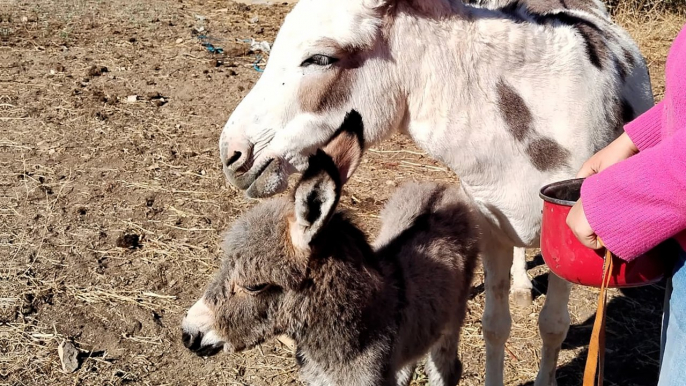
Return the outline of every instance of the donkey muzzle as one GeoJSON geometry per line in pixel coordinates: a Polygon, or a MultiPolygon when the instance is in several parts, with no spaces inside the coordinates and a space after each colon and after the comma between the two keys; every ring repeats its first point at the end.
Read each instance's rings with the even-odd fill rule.
{"type": "Polygon", "coordinates": [[[213,337],[209,336],[212,332],[209,334],[205,334],[201,332],[193,332],[182,331],[182,340],[185,347],[201,357],[208,357],[216,354],[223,350],[224,346],[224,342],[219,341],[217,342],[213,337]]]}

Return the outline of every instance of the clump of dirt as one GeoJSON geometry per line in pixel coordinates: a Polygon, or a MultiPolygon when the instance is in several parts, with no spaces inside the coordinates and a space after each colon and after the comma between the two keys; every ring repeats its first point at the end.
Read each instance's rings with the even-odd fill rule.
{"type": "Polygon", "coordinates": [[[87,76],[92,77],[97,77],[109,71],[107,67],[103,66],[98,66],[94,65],[89,68],[87,72],[87,76]]]}
{"type": "Polygon", "coordinates": [[[132,249],[138,249],[143,247],[141,243],[141,236],[137,234],[124,234],[118,238],[116,242],[116,245],[121,248],[132,249]]]}

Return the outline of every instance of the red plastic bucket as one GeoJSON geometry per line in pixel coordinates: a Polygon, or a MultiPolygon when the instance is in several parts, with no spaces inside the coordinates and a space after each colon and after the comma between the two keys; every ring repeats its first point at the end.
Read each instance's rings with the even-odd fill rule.
{"type": "MultiPolygon", "coordinates": [[[[596,251],[586,247],[579,242],[566,224],[566,219],[571,208],[579,198],[583,179],[575,179],[554,183],[543,187],[540,192],[540,197],[544,200],[541,235],[541,252],[545,262],[553,273],[570,282],[587,286],[601,287],[605,249],[596,251]]],[[[653,284],[661,280],[672,267],[674,252],[667,244],[662,244],[647,253],[629,262],[617,258],[608,287],[617,288],[634,287],[653,284]]]]}

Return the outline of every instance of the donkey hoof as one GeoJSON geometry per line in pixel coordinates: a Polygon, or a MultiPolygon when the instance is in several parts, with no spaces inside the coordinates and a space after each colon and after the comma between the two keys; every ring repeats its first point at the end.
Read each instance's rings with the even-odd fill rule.
{"type": "Polygon", "coordinates": [[[512,298],[515,306],[519,308],[523,308],[530,307],[533,302],[532,291],[528,289],[523,289],[521,290],[517,290],[512,292],[512,298]]]}

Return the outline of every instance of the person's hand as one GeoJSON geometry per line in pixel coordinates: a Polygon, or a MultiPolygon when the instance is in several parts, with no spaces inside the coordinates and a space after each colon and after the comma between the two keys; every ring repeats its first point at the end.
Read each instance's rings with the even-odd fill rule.
{"type": "Polygon", "coordinates": [[[603,247],[602,244],[589,223],[584,212],[582,201],[580,198],[570,211],[567,217],[566,222],[568,226],[572,231],[578,240],[584,245],[592,249],[599,249],[603,247]]]}
{"type": "MultiPolygon", "coordinates": [[[[600,172],[605,169],[638,153],[638,149],[627,134],[624,133],[607,146],[588,159],[582,166],[577,174],[577,178],[584,178],[600,172]]],[[[601,249],[603,245],[590,224],[585,214],[581,198],[579,199],[572,208],[567,216],[566,223],[580,242],[587,247],[594,249],[601,249]]]]}
{"type": "Polygon", "coordinates": [[[628,158],[638,153],[638,149],[627,134],[623,132],[623,134],[607,146],[588,159],[582,166],[577,175],[577,178],[584,178],[600,172],[612,165],[628,158]]]}

